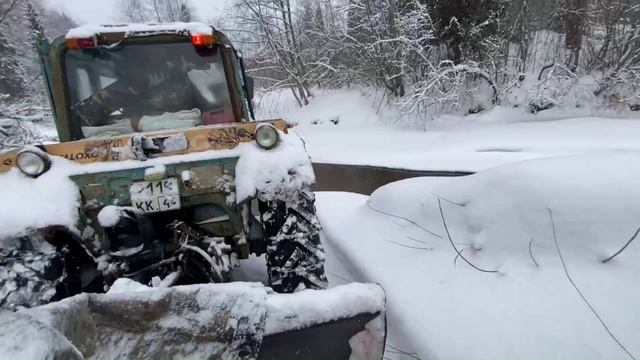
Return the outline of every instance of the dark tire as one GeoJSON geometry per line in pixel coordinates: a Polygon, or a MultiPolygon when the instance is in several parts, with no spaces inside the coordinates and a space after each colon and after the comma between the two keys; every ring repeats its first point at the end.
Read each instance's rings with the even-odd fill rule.
{"type": "Polygon", "coordinates": [[[32,307],[48,303],[56,297],[57,289],[64,277],[63,267],[61,257],[54,253],[42,253],[34,251],[13,251],[7,254],[1,254],[0,267],[0,309],[14,309],[20,306],[27,307],[32,307]]]}
{"type": "Polygon", "coordinates": [[[181,250],[181,259],[183,272],[188,284],[189,283],[197,284],[200,283],[221,283],[228,282],[230,279],[229,273],[224,271],[225,265],[221,254],[208,254],[204,250],[196,251],[197,247],[193,246],[192,247],[181,250]],[[203,254],[207,254],[210,258],[215,263],[214,267],[203,254]]]}
{"type": "Polygon", "coordinates": [[[321,227],[316,214],[314,193],[309,189],[302,189],[295,198],[287,202],[278,200],[260,203],[260,210],[267,247],[266,259],[269,282],[274,291],[281,293],[290,293],[303,289],[320,289],[328,287],[324,268],[325,252],[320,240],[320,233],[321,227]]]}
{"type": "Polygon", "coordinates": [[[47,228],[20,238],[15,242],[20,245],[7,253],[0,252],[0,308],[14,309],[18,306],[32,307],[63,299],[84,292],[100,292],[104,291],[102,274],[97,271],[96,264],[83,247],[74,239],[72,234],[60,227],[47,228]],[[41,247],[45,242],[54,247],[41,247]]]}

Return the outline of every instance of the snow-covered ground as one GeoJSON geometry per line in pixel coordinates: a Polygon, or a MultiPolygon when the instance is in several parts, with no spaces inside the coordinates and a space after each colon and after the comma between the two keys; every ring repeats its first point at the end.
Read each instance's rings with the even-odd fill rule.
{"type": "MultiPolygon", "coordinates": [[[[640,226],[640,188],[636,186],[640,173],[640,114],[595,113],[587,111],[546,111],[533,116],[521,109],[500,108],[467,117],[445,116],[423,125],[419,129],[397,126],[392,113],[356,91],[320,92],[310,105],[300,110],[285,100],[274,101],[274,94],[263,98],[259,113],[261,119],[281,117],[296,125],[291,131],[301,135],[314,162],[372,165],[421,170],[471,170],[479,173],[463,178],[417,178],[387,185],[369,197],[350,193],[318,193],[318,204],[327,250],[327,270],[332,286],[352,281],[371,281],[381,283],[387,292],[389,323],[388,358],[455,359],[532,359],[622,359],[640,356],[640,310],[636,280],[640,264],[632,260],[640,254],[640,248],[635,240],[610,262],[601,262],[623,248],[640,226]]],[[[236,279],[254,281],[264,278],[264,261],[254,259],[253,266],[243,266],[236,279]]],[[[19,174],[9,173],[7,180],[19,174]]]]}
{"type": "Polygon", "coordinates": [[[282,117],[296,126],[292,129],[304,139],[314,162],[344,164],[356,164],[420,170],[456,170],[477,171],[508,163],[531,159],[580,154],[590,154],[613,150],[640,150],[640,113],[618,113],[610,111],[597,112],[591,109],[549,110],[533,115],[523,109],[498,107],[492,110],[464,117],[444,116],[419,126],[413,121],[413,128],[399,127],[396,120],[398,114],[383,106],[376,112],[379,104],[355,90],[341,90],[328,93],[319,91],[317,96],[308,107],[300,108],[294,104],[286,92],[267,95],[260,102],[259,118],[282,117]]]}
{"type": "Polygon", "coordinates": [[[327,269],[333,285],[355,280],[379,282],[386,289],[389,303],[388,357],[432,359],[445,358],[486,359],[502,358],[589,359],[622,359],[640,356],[640,330],[635,282],[640,268],[634,260],[640,249],[633,241],[620,255],[605,263],[601,262],[623,248],[640,227],[640,190],[637,186],[640,158],[640,113],[597,112],[590,109],[552,110],[533,115],[521,109],[499,108],[466,117],[443,116],[416,129],[398,127],[388,109],[377,112],[375,104],[354,90],[320,94],[308,108],[284,107],[278,109],[304,139],[314,162],[369,165],[420,170],[458,170],[477,171],[477,175],[461,178],[418,178],[387,185],[369,197],[346,193],[319,193],[317,202],[328,252],[327,269]]]}
{"type": "MultiPolygon", "coordinates": [[[[426,359],[623,359],[640,356],[640,306],[637,302],[640,244],[633,242],[619,255],[607,263],[602,262],[624,246],[640,226],[640,189],[638,185],[640,153],[612,152],[605,155],[573,156],[523,162],[499,167],[461,178],[417,178],[386,185],[369,197],[347,193],[318,193],[318,207],[328,249],[329,281],[336,285],[352,279],[379,282],[387,292],[390,331],[389,356],[400,351],[426,359]]],[[[399,358],[410,358],[400,353],[399,358]]]]}

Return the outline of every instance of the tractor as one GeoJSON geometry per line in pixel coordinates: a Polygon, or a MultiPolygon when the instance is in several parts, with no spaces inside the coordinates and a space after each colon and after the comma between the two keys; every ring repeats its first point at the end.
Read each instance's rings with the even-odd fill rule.
{"type": "Polygon", "coordinates": [[[289,133],[285,120],[256,121],[253,106],[253,80],[246,75],[242,57],[223,33],[210,26],[198,23],[85,26],[70,30],[65,36],[41,45],[39,52],[59,139],[59,143],[37,144],[0,153],[0,176],[13,172],[35,183],[56,177],[72,183],[76,192],[73,224],[58,224],[53,221],[25,229],[9,241],[15,248],[0,250],[5,269],[22,260],[30,271],[14,274],[12,298],[4,304],[34,306],[84,293],[105,293],[117,279],[128,278],[142,284],[159,287],[232,281],[232,269],[252,255],[265,255],[268,286],[279,294],[327,288],[319,224],[311,188],[315,176],[302,140],[289,133]]]}

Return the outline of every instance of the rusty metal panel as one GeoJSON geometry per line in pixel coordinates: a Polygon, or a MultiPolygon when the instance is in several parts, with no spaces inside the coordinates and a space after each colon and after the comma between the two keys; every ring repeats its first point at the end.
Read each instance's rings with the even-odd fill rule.
{"type": "MultiPolygon", "coordinates": [[[[181,211],[201,205],[213,205],[223,213],[229,216],[229,220],[201,226],[206,230],[219,236],[230,236],[242,232],[242,220],[236,204],[230,200],[234,191],[235,169],[237,158],[223,158],[182,163],[167,164],[165,178],[175,178],[179,179],[180,197],[182,207],[181,211]],[[182,171],[189,171],[195,175],[191,180],[198,186],[187,188],[181,178],[182,171]]],[[[81,223],[85,223],[87,218],[93,218],[91,214],[108,205],[131,206],[130,189],[132,183],[139,181],[144,181],[145,170],[150,167],[141,161],[141,167],[121,170],[71,176],[72,181],[78,186],[82,195],[81,223]]]]}
{"type": "MultiPolygon", "coordinates": [[[[161,153],[154,156],[163,157],[179,154],[193,153],[214,150],[232,149],[241,143],[254,141],[256,127],[262,122],[254,122],[250,123],[239,123],[207,126],[183,130],[174,130],[148,133],[144,136],[150,139],[165,137],[182,134],[188,139],[188,147],[186,151],[167,153],[161,153]]],[[[63,157],[74,162],[86,164],[87,163],[120,161],[133,159],[131,152],[127,151],[131,141],[131,136],[121,136],[103,139],[88,139],[70,142],[43,145],[45,151],[50,155],[63,157]]],[[[19,151],[18,149],[0,154],[0,172],[7,172],[14,166],[16,156],[19,151]]],[[[283,132],[287,132],[287,124],[282,120],[271,120],[266,122],[271,124],[283,132]]]]}

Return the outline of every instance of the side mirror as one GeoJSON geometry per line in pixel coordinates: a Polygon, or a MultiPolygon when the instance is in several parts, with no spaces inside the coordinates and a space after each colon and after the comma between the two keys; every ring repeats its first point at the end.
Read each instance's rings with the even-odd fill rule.
{"type": "Polygon", "coordinates": [[[249,100],[253,100],[254,96],[254,85],[255,81],[253,77],[246,76],[245,80],[245,84],[248,97],[249,97],[249,100]]]}

